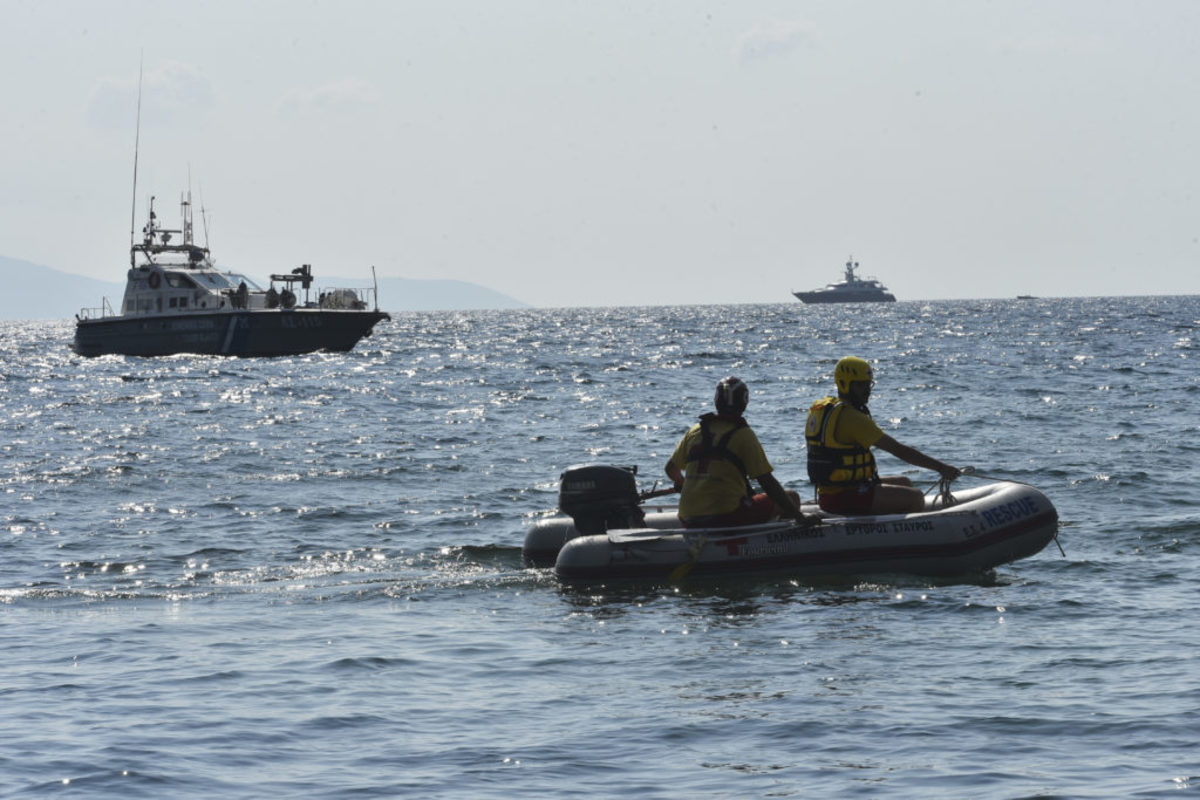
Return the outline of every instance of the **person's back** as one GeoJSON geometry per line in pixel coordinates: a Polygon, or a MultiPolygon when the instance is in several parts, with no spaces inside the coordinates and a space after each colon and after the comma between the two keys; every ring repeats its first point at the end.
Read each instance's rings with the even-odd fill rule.
{"type": "MultiPolygon", "coordinates": [[[[676,451],[683,455],[682,469],[684,476],[680,497],[679,516],[684,519],[694,519],[727,513],[738,508],[745,496],[752,495],[747,480],[747,474],[757,475],[772,471],[756,435],[742,417],[726,414],[705,414],[683,437],[676,451]]],[[[679,460],[673,457],[672,462],[679,465],[679,460]]]]}
{"type": "Polygon", "coordinates": [[[785,492],[772,475],[772,468],[756,435],[742,416],[749,399],[749,388],[736,377],[728,377],[718,384],[714,404],[718,413],[705,414],[680,440],[666,466],[666,472],[681,492],[679,518],[686,527],[721,527],[765,522],[780,514],[803,522],[798,497],[794,492],[785,492]],[[765,490],[763,494],[755,494],[750,483],[751,478],[758,480],[765,490]]]}

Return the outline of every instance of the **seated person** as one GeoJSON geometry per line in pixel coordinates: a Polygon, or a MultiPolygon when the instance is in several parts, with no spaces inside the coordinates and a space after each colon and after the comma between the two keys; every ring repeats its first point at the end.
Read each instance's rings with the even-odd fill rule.
{"type": "Polygon", "coordinates": [[[682,437],[666,467],[667,474],[681,493],[678,513],[684,527],[724,527],[762,523],[781,517],[809,524],[799,509],[799,497],[795,492],[785,491],[772,474],[772,468],[756,435],[742,416],[749,399],[749,388],[737,377],[727,377],[717,385],[715,399],[716,413],[707,413],[682,437]],[[755,494],[749,482],[753,477],[765,492],[755,494]]]}
{"type": "Polygon", "coordinates": [[[819,505],[823,511],[839,514],[873,514],[912,513],[924,510],[924,494],[905,476],[879,476],[871,447],[877,447],[913,465],[937,471],[944,479],[953,480],[962,474],[960,470],[900,443],[883,432],[873,420],[867,406],[874,383],[872,369],[864,359],[846,356],[834,368],[838,397],[827,397],[813,404],[806,421],[806,436],[809,478],[817,485],[819,505]]]}

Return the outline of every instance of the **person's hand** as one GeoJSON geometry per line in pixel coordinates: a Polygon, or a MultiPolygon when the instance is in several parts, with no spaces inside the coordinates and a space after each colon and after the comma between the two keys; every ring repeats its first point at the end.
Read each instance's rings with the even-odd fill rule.
{"type": "Polygon", "coordinates": [[[820,524],[820,517],[813,515],[806,515],[799,511],[797,511],[794,517],[794,521],[805,528],[810,528],[820,524]]]}
{"type": "Polygon", "coordinates": [[[963,474],[962,470],[951,465],[943,464],[938,471],[942,478],[948,481],[953,481],[963,474]]]}

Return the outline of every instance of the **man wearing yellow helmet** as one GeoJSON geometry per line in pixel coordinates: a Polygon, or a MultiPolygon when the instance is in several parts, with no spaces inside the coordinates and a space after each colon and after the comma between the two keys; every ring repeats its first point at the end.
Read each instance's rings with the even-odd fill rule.
{"type": "Polygon", "coordinates": [[[817,487],[820,508],[831,513],[861,514],[913,513],[924,509],[924,495],[906,476],[879,476],[871,448],[877,447],[911,464],[936,471],[944,478],[952,480],[961,474],[960,470],[901,443],[884,433],[872,419],[867,405],[874,383],[873,372],[869,364],[861,358],[845,357],[837,363],[834,375],[839,397],[826,397],[811,406],[806,425],[809,478],[817,487]]]}
{"type": "Polygon", "coordinates": [[[749,399],[749,389],[743,381],[731,375],[718,383],[714,400],[717,413],[706,413],[680,440],[665,468],[668,475],[681,493],[678,516],[685,527],[725,527],[763,523],[778,517],[789,518],[807,524],[799,509],[800,501],[797,493],[785,490],[772,474],[772,468],[756,435],[742,416],[749,399]],[[749,483],[751,478],[756,479],[765,492],[756,494],[749,483]]]}

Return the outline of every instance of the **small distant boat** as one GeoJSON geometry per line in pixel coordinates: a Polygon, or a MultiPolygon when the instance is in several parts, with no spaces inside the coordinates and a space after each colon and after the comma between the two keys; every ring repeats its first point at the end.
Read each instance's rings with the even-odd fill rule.
{"type": "Polygon", "coordinates": [[[1018,300],[1032,300],[1037,299],[1034,295],[1019,295],[1015,298],[1018,300]]]}
{"type": "Polygon", "coordinates": [[[244,274],[218,270],[208,248],[194,244],[190,191],[181,200],[182,228],[160,228],[151,197],[149,217],[140,243],[131,243],[130,264],[121,308],[115,312],[104,299],[101,308],[82,309],[78,315],[72,350],[87,357],[106,355],[159,356],[184,353],[251,357],[296,355],[320,350],[348,351],[371,332],[376,323],[391,317],[378,309],[377,289],[331,288],[310,299],[309,291],[313,278],[310,265],[303,265],[286,274],[270,275],[271,285],[265,290],[244,274]]]}
{"type": "Polygon", "coordinates": [[[854,274],[859,265],[852,257],[845,264],[843,280],[813,291],[801,292],[793,292],[793,295],[806,304],[869,302],[894,302],[896,299],[879,280],[874,278],[860,279],[854,274]]]}

